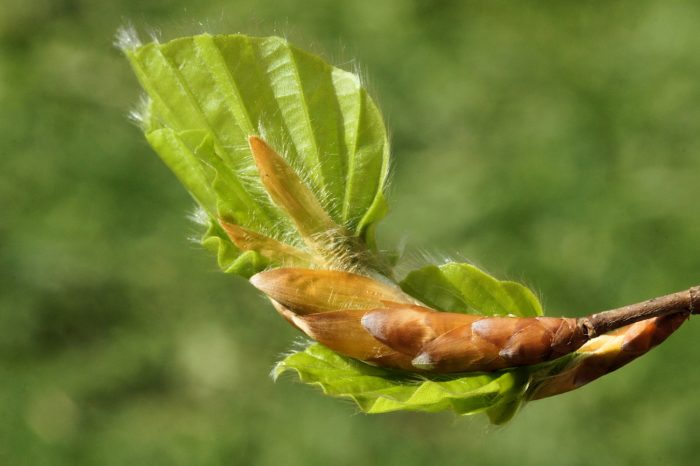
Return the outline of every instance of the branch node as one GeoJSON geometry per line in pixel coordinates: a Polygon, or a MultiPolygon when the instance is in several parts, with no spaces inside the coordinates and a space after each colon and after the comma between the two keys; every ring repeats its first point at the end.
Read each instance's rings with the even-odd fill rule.
{"type": "Polygon", "coordinates": [[[580,330],[584,337],[588,340],[597,337],[598,333],[594,324],[589,317],[583,317],[577,319],[577,323],[580,330]]]}

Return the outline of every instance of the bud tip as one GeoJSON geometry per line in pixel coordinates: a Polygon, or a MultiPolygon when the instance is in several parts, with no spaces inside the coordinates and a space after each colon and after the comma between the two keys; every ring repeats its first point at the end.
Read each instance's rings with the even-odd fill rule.
{"type": "Polygon", "coordinates": [[[260,272],[250,277],[249,281],[254,287],[260,291],[265,291],[264,282],[264,276],[265,272],[260,272]]]}
{"type": "Polygon", "coordinates": [[[381,340],[384,336],[383,327],[381,321],[381,317],[377,312],[371,311],[361,317],[361,325],[373,336],[381,340]]]}
{"type": "Polygon", "coordinates": [[[416,357],[412,360],[412,364],[415,368],[426,370],[430,370],[434,369],[435,365],[430,356],[427,352],[422,352],[416,357]]]}

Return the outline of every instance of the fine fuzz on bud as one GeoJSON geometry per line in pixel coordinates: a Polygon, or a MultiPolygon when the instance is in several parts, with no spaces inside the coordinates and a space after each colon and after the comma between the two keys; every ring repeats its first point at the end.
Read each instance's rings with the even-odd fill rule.
{"type": "Polygon", "coordinates": [[[275,204],[287,213],[294,222],[299,232],[305,240],[310,241],[313,237],[325,234],[329,231],[339,230],[339,226],[333,221],[324,209],[316,196],[287,162],[263,140],[256,136],[250,136],[248,140],[261,180],[271,198],[275,204]]]}
{"type": "Polygon", "coordinates": [[[240,249],[246,251],[251,250],[259,252],[262,256],[274,262],[287,266],[293,266],[307,265],[315,264],[316,260],[314,256],[306,252],[275,240],[256,232],[225,221],[221,219],[218,221],[233,243],[240,249]]]}

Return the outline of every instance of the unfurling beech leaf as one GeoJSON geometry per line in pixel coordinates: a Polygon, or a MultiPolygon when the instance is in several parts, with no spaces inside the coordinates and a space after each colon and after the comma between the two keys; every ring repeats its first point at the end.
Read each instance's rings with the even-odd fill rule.
{"type": "Polygon", "coordinates": [[[551,396],[577,388],[639,357],[675,331],[690,314],[700,310],[700,287],[623,308],[579,318],[545,318],[536,295],[520,284],[495,279],[472,265],[454,263],[418,269],[397,284],[388,259],[375,247],[374,228],[386,210],[384,197],[389,151],[382,117],[355,74],[338,69],[276,37],[258,38],[236,35],[213,36],[205,34],[141,46],[132,39],[124,50],[148,97],[140,117],[147,140],[201,206],[203,223],[209,224],[201,243],[216,252],[221,269],[245,277],[268,296],[278,313],[317,342],[280,360],[273,372],[274,377],[291,370],[304,382],[318,385],[329,395],[353,399],[362,411],[376,413],[400,410],[436,411],[451,410],[459,414],[486,412],[493,423],[507,422],[525,401],[551,396]]]}
{"type": "MultiPolygon", "coordinates": [[[[165,44],[155,43],[125,48],[125,52],[148,97],[147,105],[141,117],[148,141],[204,210],[211,225],[202,240],[205,245],[217,251],[219,263],[223,270],[247,277],[268,266],[285,265],[284,252],[261,255],[259,251],[235,244],[218,223],[220,219],[258,235],[269,246],[275,244],[309,253],[309,232],[294,222],[287,211],[267,194],[251,151],[250,136],[260,136],[282,159],[285,170],[293,171],[322,209],[323,218],[306,218],[306,223],[328,228],[326,241],[347,244],[346,236],[359,238],[370,250],[374,250],[373,226],[385,213],[384,189],[387,175],[389,149],[385,128],[379,111],[355,74],[330,66],[318,57],[300,50],[278,37],[257,38],[240,35],[203,35],[175,39],[165,44]],[[337,229],[329,228],[329,222],[336,224],[337,229]]],[[[298,255],[289,262],[297,264],[298,255]]]]}

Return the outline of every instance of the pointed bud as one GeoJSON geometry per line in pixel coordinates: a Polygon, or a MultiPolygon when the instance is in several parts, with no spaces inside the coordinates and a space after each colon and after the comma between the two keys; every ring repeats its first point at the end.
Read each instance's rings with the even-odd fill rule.
{"type": "Polygon", "coordinates": [[[282,268],[262,272],[251,277],[250,282],[265,294],[285,307],[300,315],[350,309],[365,310],[382,307],[385,300],[406,303],[413,303],[412,299],[403,293],[399,288],[362,275],[339,271],[290,268],[282,268]]]}
{"type": "Polygon", "coordinates": [[[294,222],[299,232],[306,241],[311,241],[314,236],[324,234],[331,230],[339,230],[340,228],[330,217],[321,204],[316,196],[287,162],[265,142],[257,136],[249,136],[248,141],[263,184],[274,203],[289,215],[294,222]]]}

